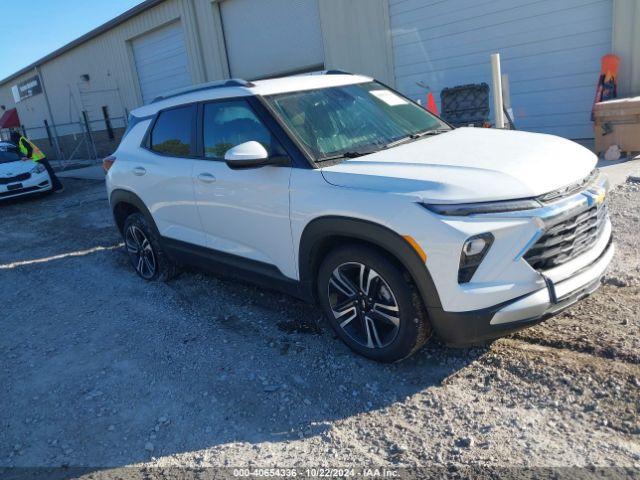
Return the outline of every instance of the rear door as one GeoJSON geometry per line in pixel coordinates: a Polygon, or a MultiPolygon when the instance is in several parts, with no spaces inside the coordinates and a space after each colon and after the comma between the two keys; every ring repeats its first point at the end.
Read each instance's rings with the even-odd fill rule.
{"type": "Polygon", "coordinates": [[[259,168],[236,170],[229,168],[223,159],[227,150],[239,144],[252,140],[260,142],[272,156],[286,155],[284,149],[247,98],[220,100],[202,105],[203,159],[195,164],[193,173],[198,210],[208,246],[216,251],[275,267],[284,275],[295,279],[295,271],[289,215],[289,186],[292,167],[268,166],[259,168]]]}
{"type": "Polygon", "coordinates": [[[187,105],[160,111],[145,142],[146,146],[136,158],[130,161],[132,175],[135,180],[136,192],[143,200],[149,209],[162,236],[173,239],[204,246],[205,242],[194,197],[193,174],[194,164],[199,162],[196,158],[196,133],[197,105],[187,105]]]}

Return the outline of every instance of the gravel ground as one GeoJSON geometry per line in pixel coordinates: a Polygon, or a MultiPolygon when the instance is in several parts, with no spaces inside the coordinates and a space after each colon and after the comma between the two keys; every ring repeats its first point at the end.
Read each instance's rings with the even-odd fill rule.
{"type": "Polygon", "coordinates": [[[453,349],[433,341],[413,357],[397,365],[381,365],[356,356],[331,334],[318,309],[286,296],[191,270],[169,283],[146,283],[133,273],[112,222],[103,183],[67,180],[65,193],[0,206],[0,297],[2,301],[0,348],[0,466],[61,466],[113,467],[131,465],[168,466],[448,466],[615,466],[640,467],[640,250],[640,184],[626,183],[610,195],[618,251],[604,285],[596,294],[547,322],[479,348],[453,349]]]}

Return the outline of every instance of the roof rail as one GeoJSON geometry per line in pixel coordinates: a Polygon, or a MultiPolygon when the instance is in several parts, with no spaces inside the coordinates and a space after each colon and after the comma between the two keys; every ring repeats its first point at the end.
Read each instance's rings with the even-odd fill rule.
{"type": "Polygon", "coordinates": [[[152,104],[156,102],[188,93],[198,92],[201,91],[219,88],[230,87],[252,87],[254,84],[238,78],[232,78],[234,79],[223,80],[204,83],[173,90],[154,98],[151,102],[152,104]]]}

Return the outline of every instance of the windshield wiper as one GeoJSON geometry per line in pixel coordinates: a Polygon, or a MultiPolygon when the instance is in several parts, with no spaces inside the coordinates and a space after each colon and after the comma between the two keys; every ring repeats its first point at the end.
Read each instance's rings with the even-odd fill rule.
{"type": "Polygon", "coordinates": [[[346,158],[355,158],[366,155],[374,153],[379,149],[373,149],[375,150],[357,151],[350,151],[342,152],[320,158],[316,160],[317,163],[328,161],[341,159],[346,158]]]}
{"type": "Polygon", "coordinates": [[[383,145],[377,144],[377,148],[366,150],[357,150],[342,152],[320,158],[315,161],[318,163],[346,158],[354,158],[378,152],[378,151],[394,147],[403,143],[417,139],[425,136],[436,135],[450,131],[452,129],[431,129],[410,134],[394,141],[383,145]]]}
{"type": "Polygon", "coordinates": [[[427,136],[436,135],[450,131],[452,129],[430,129],[410,134],[399,139],[384,145],[383,149],[389,148],[411,141],[427,136]]]}

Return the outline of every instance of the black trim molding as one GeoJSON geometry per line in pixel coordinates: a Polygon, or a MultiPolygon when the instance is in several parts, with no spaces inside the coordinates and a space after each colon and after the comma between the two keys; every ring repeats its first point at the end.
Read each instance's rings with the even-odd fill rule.
{"type": "Polygon", "coordinates": [[[427,267],[417,253],[404,238],[393,231],[381,225],[365,220],[334,216],[327,216],[311,220],[302,233],[299,250],[299,260],[300,278],[303,290],[309,292],[315,296],[315,285],[317,269],[321,260],[323,245],[332,238],[345,237],[349,239],[365,241],[378,247],[390,253],[408,271],[415,283],[426,307],[441,307],[440,299],[433,281],[427,267]]]}

